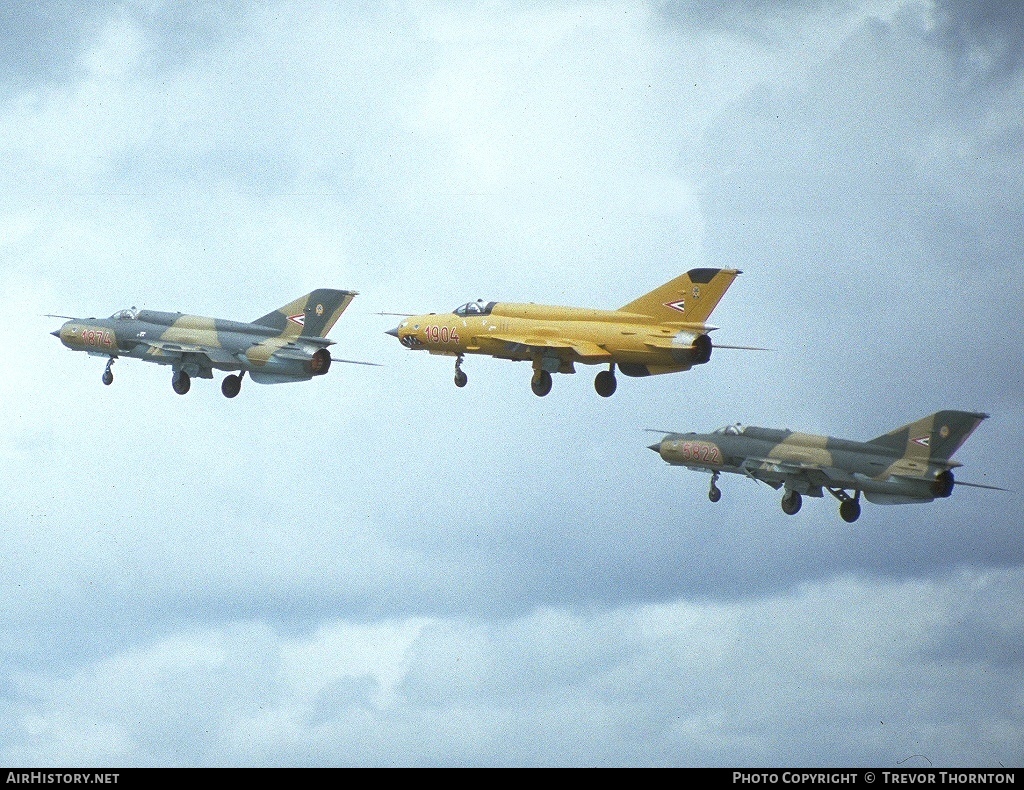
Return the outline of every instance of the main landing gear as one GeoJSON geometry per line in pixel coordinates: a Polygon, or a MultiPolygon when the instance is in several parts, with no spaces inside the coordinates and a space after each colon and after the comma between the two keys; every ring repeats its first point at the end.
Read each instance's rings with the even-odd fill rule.
{"type": "MultiPolygon", "coordinates": [[[[855,522],[861,514],[860,491],[856,491],[852,497],[842,489],[827,488],[830,494],[840,501],[839,513],[842,519],[849,523],[855,522]]],[[[802,502],[801,494],[794,490],[786,490],[781,502],[783,511],[789,515],[794,515],[800,510],[802,502]]]]}
{"type": "Polygon", "coordinates": [[[861,506],[859,502],[860,495],[860,491],[856,492],[854,497],[850,497],[843,489],[832,489],[830,488],[826,490],[841,502],[839,510],[841,518],[848,523],[853,523],[858,519],[861,513],[861,506]]]}
{"type": "Polygon", "coordinates": [[[460,388],[465,387],[468,382],[468,375],[461,369],[461,365],[465,356],[461,354],[456,358],[454,382],[456,386],[460,388]]]}
{"type": "Polygon", "coordinates": [[[244,371],[238,374],[228,376],[223,380],[221,389],[224,396],[228,398],[233,398],[239,394],[242,382],[244,371]]]}
{"type": "Polygon", "coordinates": [[[175,393],[182,395],[186,394],[189,391],[191,382],[189,374],[183,370],[175,370],[172,375],[172,387],[175,393]]]}
{"type": "Polygon", "coordinates": [[[787,490],[781,500],[781,505],[784,512],[788,515],[794,515],[801,509],[802,501],[801,494],[795,490],[787,490]]]}
{"type": "Polygon", "coordinates": [[[596,377],[594,383],[595,389],[600,396],[605,398],[609,397],[615,392],[617,384],[615,376],[615,363],[610,363],[609,370],[599,372],[596,377]]]}
{"type": "Polygon", "coordinates": [[[531,388],[535,395],[542,397],[547,395],[551,391],[552,385],[552,378],[550,372],[540,369],[534,371],[531,381],[531,388]]]}
{"type": "Polygon", "coordinates": [[[708,495],[709,499],[713,504],[717,502],[722,498],[722,493],[716,485],[719,477],[719,472],[715,471],[712,475],[710,487],[708,495]]]}
{"type": "Polygon", "coordinates": [[[110,357],[107,363],[101,378],[103,384],[108,386],[112,384],[113,380],[113,376],[111,368],[112,364],[116,361],[114,357],[110,357]]]}

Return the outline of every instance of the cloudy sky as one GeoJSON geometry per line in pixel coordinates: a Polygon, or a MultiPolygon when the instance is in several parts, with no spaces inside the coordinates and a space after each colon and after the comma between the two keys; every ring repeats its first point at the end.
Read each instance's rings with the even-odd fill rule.
{"type": "Polygon", "coordinates": [[[1024,761],[1024,540],[1022,527],[1024,156],[1024,13],[1015,3],[902,0],[791,2],[200,2],[8,0],[0,14],[0,328],[9,343],[0,365],[0,525],[4,546],[0,577],[0,764],[32,766],[1020,766],[1024,761]],[[621,381],[614,398],[596,397],[592,367],[556,379],[546,399],[531,394],[529,365],[471,356],[465,390],[452,385],[452,359],[408,352],[384,332],[399,320],[379,313],[447,311],[472,298],[616,308],[693,266],[742,269],[714,316],[719,343],[770,346],[768,354],[723,350],[689,374],[621,381]],[[784,516],[775,491],[738,477],[722,478],[723,501],[707,501],[708,477],[668,466],[649,450],[650,428],[706,431],[732,421],[866,439],[946,407],[992,414],[959,453],[961,479],[1014,489],[1006,493],[963,488],[935,504],[866,508],[854,526],[841,521],[831,497],[784,516]],[[102,360],[62,348],[45,313],[102,317],[128,305],[250,321],[319,286],[360,291],[331,334],[337,355],[381,366],[338,365],[311,383],[245,387],[231,402],[206,380],[175,396],[167,368],[123,359],[111,388],[101,385],[102,360]]]}

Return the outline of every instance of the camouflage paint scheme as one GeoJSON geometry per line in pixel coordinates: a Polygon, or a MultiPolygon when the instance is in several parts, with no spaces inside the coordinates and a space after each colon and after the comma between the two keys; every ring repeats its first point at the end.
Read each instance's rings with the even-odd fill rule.
{"type": "Polygon", "coordinates": [[[408,349],[456,357],[455,385],[464,387],[468,379],[460,367],[465,354],[480,354],[502,359],[532,362],[534,372],[531,384],[534,393],[542,397],[551,390],[551,373],[575,373],[575,364],[608,365],[595,379],[595,388],[602,397],[609,397],[616,389],[615,369],[634,377],[680,372],[709,361],[713,347],[708,333],[716,328],[705,323],[740,271],[733,269],[693,269],[617,310],[605,310],[503,302],[469,302],[449,313],[408,316],[386,334],[396,337],[408,349]]]}
{"type": "Polygon", "coordinates": [[[801,507],[801,495],[821,498],[826,490],[840,501],[840,516],[849,523],[857,520],[861,510],[859,502],[861,492],[869,502],[886,505],[926,502],[950,496],[955,484],[984,488],[996,487],[955,481],[951,470],[962,465],[949,459],[989,414],[948,410],[936,413],[871,440],[862,442],[775,429],[737,425],[727,426],[710,433],[669,433],[659,442],[649,446],[670,464],[713,474],[708,498],[715,503],[722,497],[716,485],[720,472],[741,474],[779,489],[785,487],[781,508],[788,514],[795,514],[801,507]]]}
{"type": "Polygon", "coordinates": [[[358,292],[348,290],[318,289],[250,323],[160,311],[125,309],[105,319],[69,319],[59,330],[52,332],[69,348],[109,358],[102,382],[109,385],[113,380],[111,365],[116,358],[131,357],[172,367],[172,385],[176,393],[184,394],[189,390],[191,378],[213,379],[213,370],[240,371],[225,378],[221,388],[226,397],[235,397],[240,389],[242,376],[247,372],[254,381],[264,384],[299,381],[326,374],[333,360],[327,348],[334,343],[325,337],[358,292]]]}

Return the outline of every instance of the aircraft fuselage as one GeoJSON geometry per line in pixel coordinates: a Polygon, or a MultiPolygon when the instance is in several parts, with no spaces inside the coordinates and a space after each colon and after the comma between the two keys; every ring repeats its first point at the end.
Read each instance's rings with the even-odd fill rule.
{"type": "Polygon", "coordinates": [[[468,377],[460,367],[465,354],[482,354],[501,359],[532,362],[531,389],[541,397],[551,390],[553,373],[574,373],[576,363],[609,366],[595,377],[594,386],[600,396],[609,398],[616,390],[615,368],[627,376],[640,377],[685,371],[710,360],[713,346],[708,333],[716,328],[705,323],[740,271],[735,269],[692,269],[615,310],[476,300],[462,305],[450,313],[408,316],[386,334],[396,337],[407,348],[456,357],[455,385],[464,388],[468,377]]]}
{"type": "Polygon", "coordinates": [[[183,368],[193,377],[212,378],[212,370],[236,371],[245,370],[286,379],[307,379],[317,374],[312,363],[312,351],[309,359],[279,358],[274,353],[294,339],[272,328],[246,323],[178,313],[142,310],[133,318],[125,317],[78,319],[68,320],[57,334],[66,347],[98,355],[116,358],[124,356],[183,368]],[[189,353],[197,354],[196,360],[190,360],[189,353]]]}
{"type": "Polygon", "coordinates": [[[694,347],[694,338],[715,328],[699,324],[663,324],[644,320],[643,316],[614,311],[515,303],[494,303],[488,315],[430,314],[414,316],[402,321],[395,331],[400,341],[408,348],[444,355],[483,354],[503,359],[535,362],[535,367],[552,372],[573,373],[575,364],[616,364],[625,375],[642,376],[688,370],[694,365],[706,363],[708,355],[703,349],[694,347]]]}
{"type": "Polygon", "coordinates": [[[897,504],[931,501],[938,496],[948,496],[951,487],[941,475],[959,464],[952,462],[941,464],[928,463],[926,454],[923,458],[906,457],[873,444],[777,429],[746,427],[742,435],[688,433],[667,435],[656,448],[667,463],[699,470],[742,474],[767,483],[775,488],[786,487],[812,497],[822,497],[824,489],[849,489],[863,492],[867,499],[877,504],[897,504]]]}

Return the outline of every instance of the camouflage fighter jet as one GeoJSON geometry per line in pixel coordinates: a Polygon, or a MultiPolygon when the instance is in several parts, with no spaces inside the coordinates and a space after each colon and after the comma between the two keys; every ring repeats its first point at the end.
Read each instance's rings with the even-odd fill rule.
{"type": "MultiPolygon", "coordinates": [[[[533,368],[531,388],[538,397],[550,393],[553,373],[575,373],[575,363],[609,366],[595,376],[595,390],[603,397],[610,397],[616,389],[615,367],[626,376],[639,377],[684,371],[709,361],[714,347],[708,333],[718,328],[705,323],[740,271],[733,269],[693,269],[616,310],[606,310],[477,300],[463,305],[446,314],[405,315],[397,327],[387,331],[409,349],[455,357],[455,386],[464,387],[469,379],[461,367],[465,354],[480,354],[508,360],[531,361],[533,368]]],[[[750,348],[722,345],[718,348],[750,348]]]]}
{"type": "Polygon", "coordinates": [[[955,481],[951,470],[962,465],[950,458],[989,414],[948,410],[940,411],[866,442],[853,441],[776,429],[730,425],[707,434],[659,432],[667,433],[660,442],[648,446],[670,464],[711,473],[710,501],[719,502],[722,493],[716,485],[721,472],[741,474],[784,491],[781,503],[783,511],[791,516],[801,509],[802,495],[821,498],[826,491],[840,501],[840,517],[852,524],[861,514],[860,495],[875,504],[890,505],[931,501],[950,496],[955,485],[1001,490],[994,486],[955,481]]]}
{"type": "Polygon", "coordinates": [[[69,348],[109,359],[101,379],[106,386],[113,382],[111,366],[121,356],[172,366],[172,388],[182,396],[190,390],[191,378],[213,379],[213,369],[238,372],[224,378],[221,389],[226,398],[234,398],[239,392],[246,371],[255,382],[266,384],[307,380],[327,373],[333,361],[350,362],[356,361],[333,359],[327,347],[335,343],[325,337],[358,292],[348,290],[318,289],[250,323],[240,322],[175,313],[130,309],[121,310],[107,319],[58,317],[69,318],[60,329],[51,333],[69,348]]]}

